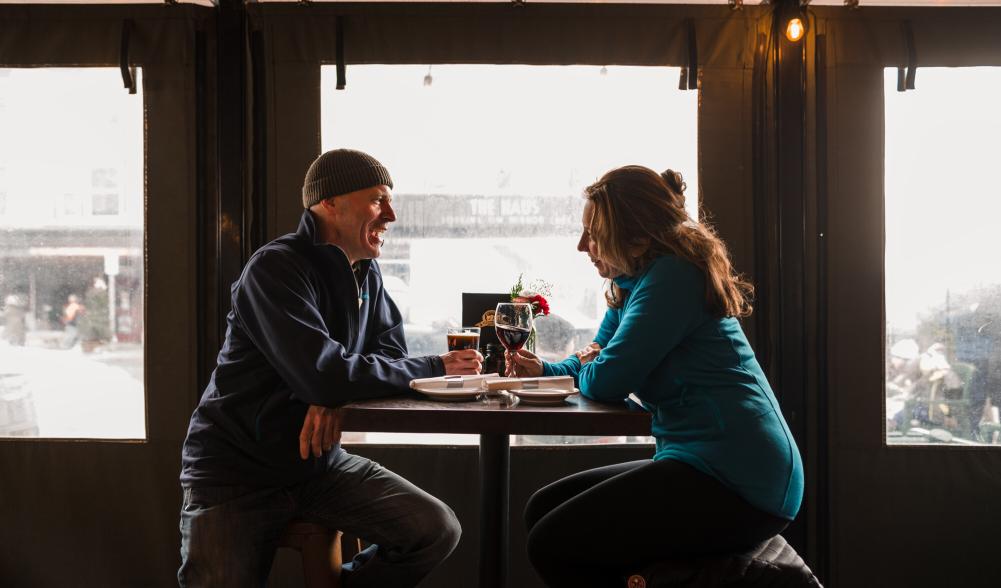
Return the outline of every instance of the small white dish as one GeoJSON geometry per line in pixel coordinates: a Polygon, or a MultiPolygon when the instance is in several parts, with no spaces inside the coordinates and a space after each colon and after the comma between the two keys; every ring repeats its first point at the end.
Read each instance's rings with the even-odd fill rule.
{"type": "Polygon", "coordinates": [[[579,393],[578,389],[569,390],[557,388],[540,388],[536,389],[515,389],[509,390],[510,393],[517,396],[522,403],[534,405],[559,405],[564,404],[567,398],[579,393]]]}
{"type": "Polygon", "coordinates": [[[479,395],[483,393],[482,389],[468,388],[456,388],[452,389],[423,387],[415,386],[412,388],[433,400],[454,402],[471,401],[476,400],[479,395]]]}

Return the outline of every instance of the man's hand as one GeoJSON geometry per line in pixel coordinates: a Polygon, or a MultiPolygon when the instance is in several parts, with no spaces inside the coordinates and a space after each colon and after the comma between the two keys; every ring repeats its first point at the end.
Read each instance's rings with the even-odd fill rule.
{"type": "Polygon", "coordinates": [[[601,347],[598,343],[594,342],[582,349],[577,351],[574,355],[578,358],[582,366],[596,358],[600,354],[601,347]]]}
{"type": "Polygon", "coordinates": [[[481,373],[483,357],[477,350],[472,349],[452,351],[441,355],[440,356],[444,364],[446,375],[471,375],[481,373]]]}
{"type": "Polygon", "coordinates": [[[341,436],[341,410],[321,406],[311,405],[306,414],[299,438],[300,457],[304,460],[308,458],[311,450],[314,457],[321,457],[323,453],[332,449],[335,443],[339,443],[341,436]]]}
{"type": "Polygon", "coordinates": [[[534,354],[524,349],[521,349],[514,353],[505,352],[505,363],[506,371],[505,375],[509,377],[540,377],[543,373],[543,362],[534,354]]]}

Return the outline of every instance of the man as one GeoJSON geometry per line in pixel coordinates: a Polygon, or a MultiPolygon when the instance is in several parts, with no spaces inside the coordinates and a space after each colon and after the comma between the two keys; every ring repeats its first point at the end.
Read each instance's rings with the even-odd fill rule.
{"type": "Polygon", "coordinates": [[[84,313],[85,309],[75,294],[69,294],[67,303],[63,309],[63,313],[61,320],[64,326],[64,334],[61,346],[65,349],[70,349],[75,345],[79,337],[78,328],[79,319],[84,313]]]}
{"type": "Polygon", "coordinates": [[[292,519],[311,520],[365,538],[375,544],[345,567],[344,585],[351,588],[413,586],[454,549],[460,533],[459,521],[447,506],[389,470],[340,448],[339,406],[350,401],[393,394],[406,390],[412,378],[479,372],[482,356],[475,350],[455,351],[440,356],[408,357],[400,313],[385,291],[377,263],[387,225],[395,220],[389,171],[371,156],[358,151],[339,149],[322,154],[308,169],[302,192],[304,210],[297,232],[280,237],[256,251],[233,286],[226,338],[214,373],[192,417],[182,454],[181,566],[178,575],[181,586],[264,586],[279,537],[292,519]]]}

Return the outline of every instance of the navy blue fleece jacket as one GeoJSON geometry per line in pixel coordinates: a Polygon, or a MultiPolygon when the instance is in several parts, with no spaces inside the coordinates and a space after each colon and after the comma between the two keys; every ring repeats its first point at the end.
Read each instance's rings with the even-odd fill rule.
{"type": "Polygon", "coordinates": [[[444,365],[438,356],[408,357],[400,312],[385,291],[377,263],[363,260],[353,269],[340,247],[318,242],[313,213],[304,211],[297,231],[272,241],[254,253],[232,288],[232,305],[225,342],[218,356],[216,368],[191,419],[182,454],[182,486],[236,485],[287,486],[326,470],[337,449],[317,458],[300,459],[297,438],[309,405],[336,407],[354,400],[398,394],[406,390],[412,378],[444,375],[444,365]]]}

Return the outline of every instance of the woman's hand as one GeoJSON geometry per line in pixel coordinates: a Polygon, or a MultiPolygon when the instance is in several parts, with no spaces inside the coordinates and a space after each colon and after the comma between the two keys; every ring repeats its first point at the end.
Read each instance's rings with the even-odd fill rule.
{"type": "Polygon", "coordinates": [[[543,373],[543,362],[534,354],[524,349],[520,349],[515,353],[505,352],[505,361],[506,371],[505,375],[509,377],[540,377],[543,373]]]}
{"type": "Polygon", "coordinates": [[[598,357],[600,353],[601,347],[598,343],[594,342],[582,349],[577,351],[574,355],[578,358],[582,366],[598,357]]]}
{"type": "Polygon", "coordinates": [[[483,357],[477,350],[473,349],[459,350],[453,351],[440,355],[444,365],[446,375],[472,375],[481,373],[483,357]]]}

